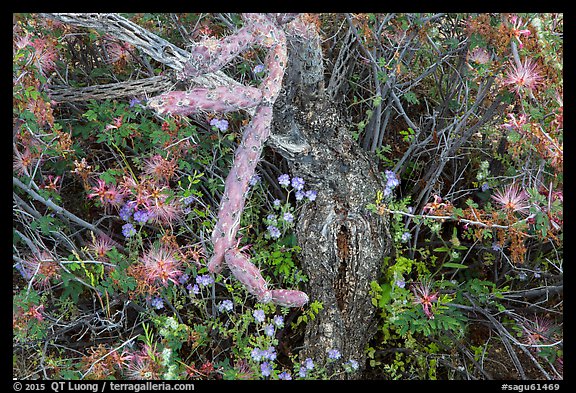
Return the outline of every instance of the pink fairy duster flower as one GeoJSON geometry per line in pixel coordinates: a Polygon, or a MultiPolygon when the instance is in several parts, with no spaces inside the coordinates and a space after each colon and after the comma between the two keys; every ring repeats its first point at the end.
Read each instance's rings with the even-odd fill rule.
{"type": "Polygon", "coordinates": [[[522,19],[515,15],[514,15],[509,18],[509,19],[512,24],[512,31],[516,39],[518,40],[519,44],[519,48],[521,49],[523,48],[523,44],[521,40],[520,39],[521,36],[529,37],[531,34],[530,30],[521,28],[524,24],[522,20],[522,19]]]}
{"type": "Polygon", "coordinates": [[[113,248],[115,244],[113,240],[109,237],[104,235],[100,235],[97,237],[93,237],[92,241],[89,247],[89,249],[93,251],[99,259],[103,260],[107,260],[108,258],[105,254],[113,248]]]}
{"type": "Polygon", "coordinates": [[[515,115],[511,113],[508,116],[509,120],[500,127],[502,127],[506,129],[513,129],[519,131],[521,131],[526,122],[527,119],[526,114],[520,114],[517,120],[515,116],[515,115]]]}
{"type": "Polygon", "coordinates": [[[431,282],[423,282],[425,281],[414,284],[411,288],[413,292],[415,297],[414,304],[421,304],[424,312],[429,319],[435,319],[431,309],[432,303],[437,302],[438,298],[438,292],[431,293],[431,282]]]}
{"type": "Polygon", "coordinates": [[[442,198],[438,195],[434,195],[433,198],[433,202],[428,203],[424,206],[423,211],[426,214],[433,214],[438,210],[446,207],[448,203],[444,203],[442,198]]]}
{"type": "Polygon", "coordinates": [[[479,64],[485,64],[489,62],[490,60],[490,56],[488,52],[483,48],[477,47],[470,51],[469,50],[468,57],[468,62],[471,63],[471,62],[479,64]]]}
{"type": "Polygon", "coordinates": [[[52,255],[46,251],[42,251],[40,254],[35,256],[28,260],[24,260],[20,266],[22,275],[28,280],[33,280],[34,287],[45,289],[49,286],[51,280],[60,278],[60,265],[52,255]]]}
{"type": "Polygon", "coordinates": [[[21,154],[18,149],[14,148],[13,169],[18,175],[23,175],[30,176],[31,171],[32,167],[36,164],[37,160],[34,155],[28,147],[26,147],[21,154]]]}
{"type": "Polygon", "coordinates": [[[43,189],[51,190],[52,191],[57,192],[59,188],[57,183],[61,180],[61,176],[48,175],[47,178],[42,186],[43,189]]]}
{"type": "Polygon", "coordinates": [[[147,209],[149,216],[151,220],[157,223],[164,224],[169,224],[181,218],[183,213],[183,209],[176,199],[168,200],[168,195],[161,195],[155,198],[154,197],[154,202],[150,203],[147,209]]]}
{"type": "Polygon", "coordinates": [[[519,213],[525,215],[528,213],[530,207],[529,196],[524,190],[520,190],[517,184],[510,184],[502,190],[496,190],[492,196],[492,199],[497,203],[504,209],[508,211],[518,212],[519,213]]]}
{"type": "Polygon", "coordinates": [[[44,320],[44,315],[43,317],[42,312],[44,312],[44,305],[39,305],[38,307],[34,307],[30,308],[29,313],[30,316],[41,322],[44,320]]]}
{"type": "Polygon", "coordinates": [[[34,40],[33,45],[36,50],[36,56],[44,74],[48,74],[55,69],[55,62],[59,56],[57,51],[54,45],[50,40],[44,39],[39,38],[34,40]]]}
{"type": "Polygon", "coordinates": [[[168,160],[157,154],[149,158],[144,160],[145,164],[144,169],[144,173],[151,176],[154,180],[168,182],[175,174],[177,168],[177,164],[175,159],[168,160]]]}
{"type": "Polygon", "coordinates": [[[157,361],[160,357],[160,353],[153,348],[146,344],[145,343],[139,351],[125,352],[122,357],[122,362],[125,368],[125,374],[128,379],[139,380],[147,379],[152,380],[160,379],[161,368],[157,361]]]}
{"type": "Polygon", "coordinates": [[[101,179],[97,180],[98,185],[92,187],[93,192],[88,195],[89,200],[90,199],[95,197],[99,197],[100,201],[105,205],[109,205],[117,207],[121,205],[123,201],[123,195],[121,191],[116,187],[112,185],[108,185],[101,179]]]}
{"type": "Polygon", "coordinates": [[[109,63],[118,63],[125,64],[129,62],[132,58],[130,51],[133,47],[129,44],[125,42],[119,42],[117,41],[107,40],[105,46],[109,59],[109,63]]]}
{"type": "Polygon", "coordinates": [[[15,44],[16,50],[20,50],[28,46],[30,46],[34,48],[33,56],[35,63],[45,76],[55,70],[55,62],[59,56],[54,44],[53,41],[43,38],[34,38],[27,35],[17,39],[14,44],[15,44]]]}
{"type": "Polygon", "coordinates": [[[175,256],[175,252],[165,247],[152,247],[139,259],[143,265],[146,279],[150,284],[160,283],[162,285],[167,286],[169,282],[176,284],[178,284],[178,279],[183,273],[181,270],[181,263],[175,256]]]}
{"type": "Polygon", "coordinates": [[[108,123],[105,127],[105,130],[108,130],[117,129],[121,127],[123,123],[123,115],[120,116],[113,119],[113,123],[109,124],[108,123]]]}
{"type": "Polygon", "coordinates": [[[510,90],[520,94],[525,89],[532,91],[539,85],[542,84],[542,77],[537,70],[537,66],[536,63],[526,57],[523,63],[517,65],[511,61],[511,67],[508,69],[502,82],[503,86],[508,86],[510,90]]]}
{"type": "Polygon", "coordinates": [[[554,331],[555,326],[549,319],[541,317],[536,316],[532,319],[528,319],[521,324],[521,326],[524,332],[527,343],[531,345],[536,345],[546,343],[549,341],[554,331]]]}

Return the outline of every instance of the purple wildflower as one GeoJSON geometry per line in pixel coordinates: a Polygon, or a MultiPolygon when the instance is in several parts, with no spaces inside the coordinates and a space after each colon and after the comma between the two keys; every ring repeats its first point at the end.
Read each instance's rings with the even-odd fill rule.
{"type": "Polygon", "coordinates": [[[191,195],[186,197],[181,201],[186,205],[188,205],[195,201],[197,199],[193,196],[191,195]]]}
{"type": "Polygon", "coordinates": [[[286,212],[283,216],[284,221],[289,222],[287,223],[292,223],[294,219],[294,217],[290,212],[286,212]]]}
{"type": "Polygon", "coordinates": [[[300,376],[298,377],[305,378],[306,376],[308,371],[305,367],[301,367],[298,374],[300,376]]]}
{"type": "Polygon", "coordinates": [[[254,361],[261,361],[263,357],[264,353],[264,352],[262,349],[258,348],[254,348],[251,352],[251,356],[254,361]]]}
{"type": "Polygon", "coordinates": [[[411,234],[408,232],[404,232],[402,235],[401,240],[402,242],[406,242],[411,238],[411,234]]]}
{"type": "Polygon", "coordinates": [[[269,324],[264,327],[264,334],[265,332],[266,336],[271,337],[273,336],[275,332],[275,328],[273,324],[269,324]]]}
{"type": "Polygon", "coordinates": [[[249,181],[250,186],[254,186],[261,180],[261,176],[257,174],[254,174],[249,181]]]}
{"type": "Polygon", "coordinates": [[[308,370],[310,370],[314,368],[314,363],[312,359],[310,358],[306,358],[304,362],[304,367],[308,370]]]}
{"type": "Polygon", "coordinates": [[[278,179],[279,184],[283,186],[288,186],[290,183],[290,176],[287,174],[283,174],[279,176],[278,179]]]}
{"type": "Polygon", "coordinates": [[[314,190],[309,190],[307,191],[306,191],[305,195],[310,201],[314,201],[315,200],[317,196],[317,192],[314,190]]]}
{"type": "Polygon", "coordinates": [[[259,64],[254,67],[253,72],[256,74],[263,72],[265,68],[263,64],[259,64]]]}
{"type": "Polygon", "coordinates": [[[296,200],[300,201],[301,200],[305,197],[305,192],[301,190],[297,190],[295,194],[295,196],[296,200]]]}
{"type": "Polygon", "coordinates": [[[271,361],[275,360],[277,358],[277,354],[275,348],[272,346],[270,346],[267,351],[263,351],[263,357],[271,361]]]}
{"type": "Polygon", "coordinates": [[[200,290],[198,285],[197,284],[191,285],[193,284],[188,284],[186,287],[186,289],[190,292],[191,292],[196,295],[199,294],[200,290]]]}
{"type": "Polygon", "coordinates": [[[385,171],[386,181],[387,179],[386,187],[392,189],[399,185],[399,181],[394,172],[389,170],[387,170],[385,171]]]}
{"type": "Polygon", "coordinates": [[[225,119],[218,119],[214,118],[210,121],[210,125],[222,131],[226,131],[228,128],[229,124],[227,120],[225,119]]]}
{"type": "Polygon", "coordinates": [[[120,218],[125,221],[128,221],[130,218],[133,211],[134,211],[133,206],[131,203],[127,203],[123,205],[124,206],[120,209],[119,214],[120,218]]]}
{"type": "Polygon", "coordinates": [[[189,275],[184,273],[185,274],[183,274],[179,277],[178,282],[183,285],[183,284],[187,282],[189,278],[189,275]]]}
{"type": "Polygon", "coordinates": [[[122,234],[127,238],[132,236],[136,234],[136,231],[134,227],[131,223],[128,223],[122,226],[122,234]]]}
{"type": "Polygon", "coordinates": [[[278,328],[282,328],[284,325],[284,318],[282,316],[278,315],[273,318],[273,322],[278,328]]]}
{"type": "Polygon", "coordinates": [[[272,366],[267,362],[265,362],[261,364],[261,371],[262,375],[266,377],[270,376],[270,375],[272,371],[272,366]]]}
{"type": "Polygon", "coordinates": [[[290,373],[284,371],[277,375],[280,380],[292,380],[290,373]]]}
{"type": "Polygon", "coordinates": [[[233,308],[233,303],[231,300],[225,299],[227,300],[224,300],[219,304],[218,309],[221,312],[227,311],[231,311],[233,308]]]}
{"type": "Polygon", "coordinates": [[[265,313],[263,310],[259,309],[253,311],[253,315],[256,322],[263,322],[265,318],[265,313]]]}
{"type": "Polygon", "coordinates": [[[151,303],[150,303],[153,307],[157,309],[161,309],[164,308],[164,303],[162,298],[160,297],[154,297],[151,301],[151,303]]]}
{"type": "Polygon", "coordinates": [[[332,349],[328,351],[328,358],[331,359],[335,360],[340,358],[341,357],[341,353],[336,349],[332,349]]]}
{"type": "Polygon", "coordinates": [[[138,222],[143,224],[147,222],[150,216],[148,212],[144,210],[138,210],[140,211],[136,211],[133,216],[134,220],[138,222]]]}
{"type": "Polygon", "coordinates": [[[214,281],[213,277],[212,276],[208,274],[203,274],[205,275],[199,275],[196,277],[196,281],[198,285],[203,286],[207,286],[213,283],[214,281]]]}
{"type": "Polygon", "coordinates": [[[358,370],[359,366],[358,362],[356,360],[352,359],[350,359],[345,365],[345,367],[349,369],[349,371],[354,371],[358,370]]]}
{"type": "Polygon", "coordinates": [[[303,179],[299,177],[294,177],[291,182],[292,187],[297,190],[299,191],[303,189],[305,183],[303,179]]]}
{"type": "Polygon", "coordinates": [[[398,286],[400,288],[404,288],[406,283],[405,282],[404,280],[400,279],[399,279],[395,281],[396,286],[398,286]]]}
{"type": "Polygon", "coordinates": [[[135,106],[136,105],[141,103],[141,100],[140,100],[136,98],[132,98],[129,103],[129,107],[131,108],[135,106]]]}
{"type": "Polygon", "coordinates": [[[275,238],[279,238],[281,235],[281,234],[278,228],[273,225],[269,225],[267,229],[268,229],[269,232],[271,237],[275,238]]]}

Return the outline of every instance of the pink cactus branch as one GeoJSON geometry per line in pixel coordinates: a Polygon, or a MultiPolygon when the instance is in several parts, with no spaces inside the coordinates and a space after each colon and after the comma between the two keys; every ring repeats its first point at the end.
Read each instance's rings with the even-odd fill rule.
{"type": "Polygon", "coordinates": [[[255,45],[259,45],[268,49],[265,61],[267,74],[258,89],[247,87],[219,87],[212,89],[195,88],[187,92],[171,92],[163,94],[150,100],[149,105],[160,113],[167,113],[185,115],[206,111],[223,113],[255,107],[254,115],[244,130],[241,142],[235,153],[233,164],[225,182],[225,189],[219,208],[217,221],[212,234],[213,254],[207,265],[209,271],[215,273],[221,272],[225,262],[233,275],[261,302],[271,302],[288,307],[300,307],[308,302],[308,297],[304,292],[284,289],[269,290],[260,270],[238,249],[236,237],[240,226],[240,220],[245,204],[250,180],[254,174],[265,142],[269,136],[273,112],[272,107],[280,91],[287,61],[286,36],[281,26],[296,18],[296,14],[243,14],[244,26],[235,33],[220,40],[206,40],[194,47],[191,58],[184,66],[183,73],[188,77],[198,76],[203,73],[213,72],[221,68],[241,52],[255,45]]]}
{"type": "Polygon", "coordinates": [[[184,116],[198,113],[204,111],[209,112],[226,113],[255,107],[260,103],[262,96],[262,92],[258,89],[245,86],[219,86],[213,89],[201,88],[195,88],[189,91],[173,91],[162,94],[149,100],[148,106],[156,110],[160,114],[168,112],[174,115],[179,115],[184,116]]]}

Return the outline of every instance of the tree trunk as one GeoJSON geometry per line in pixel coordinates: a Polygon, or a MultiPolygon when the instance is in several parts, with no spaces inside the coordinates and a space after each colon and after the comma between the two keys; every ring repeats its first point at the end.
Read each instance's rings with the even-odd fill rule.
{"type": "Polygon", "coordinates": [[[384,258],[390,252],[391,244],[388,220],[366,210],[366,205],[375,199],[376,191],[384,188],[382,176],[375,170],[376,166],[369,156],[351,137],[349,122],[332,100],[328,99],[324,88],[322,58],[319,43],[312,40],[304,42],[293,39],[289,43],[289,60],[284,82],[284,92],[276,102],[273,136],[270,142],[287,160],[293,175],[302,177],[310,187],[319,192],[315,203],[307,205],[301,213],[296,230],[302,252],[302,266],[309,279],[306,290],[311,300],[322,302],[323,308],[317,317],[307,325],[302,359],[309,357],[320,363],[326,360],[329,349],[338,349],[344,362],[354,358],[361,365],[357,373],[339,376],[359,379],[364,368],[366,345],[375,332],[374,318],[376,310],[371,303],[370,282],[378,278],[384,258]]]}

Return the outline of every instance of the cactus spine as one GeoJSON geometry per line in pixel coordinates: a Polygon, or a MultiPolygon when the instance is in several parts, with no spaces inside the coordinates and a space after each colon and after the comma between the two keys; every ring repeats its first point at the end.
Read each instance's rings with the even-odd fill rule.
{"type": "Polygon", "coordinates": [[[158,112],[185,115],[195,114],[204,111],[222,113],[251,108],[255,108],[255,112],[250,122],[244,129],[241,142],[235,154],[233,165],[225,181],[225,188],[218,212],[218,219],[212,234],[213,254],[207,265],[210,272],[216,273],[221,272],[225,262],[233,275],[261,302],[271,302],[288,307],[300,307],[308,302],[308,297],[304,292],[284,289],[269,290],[267,284],[260,271],[238,248],[236,239],[250,181],[255,172],[264,144],[270,133],[273,111],[273,105],[280,91],[287,61],[286,37],[282,27],[294,19],[297,14],[243,14],[244,26],[235,33],[219,40],[207,39],[195,45],[191,51],[191,57],[182,70],[182,76],[188,78],[219,70],[241,52],[255,45],[259,45],[268,49],[265,61],[267,74],[258,89],[247,87],[226,87],[222,86],[212,89],[196,88],[187,92],[175,91],[166,93],[149,100],[149,106],[158,112]]]}

